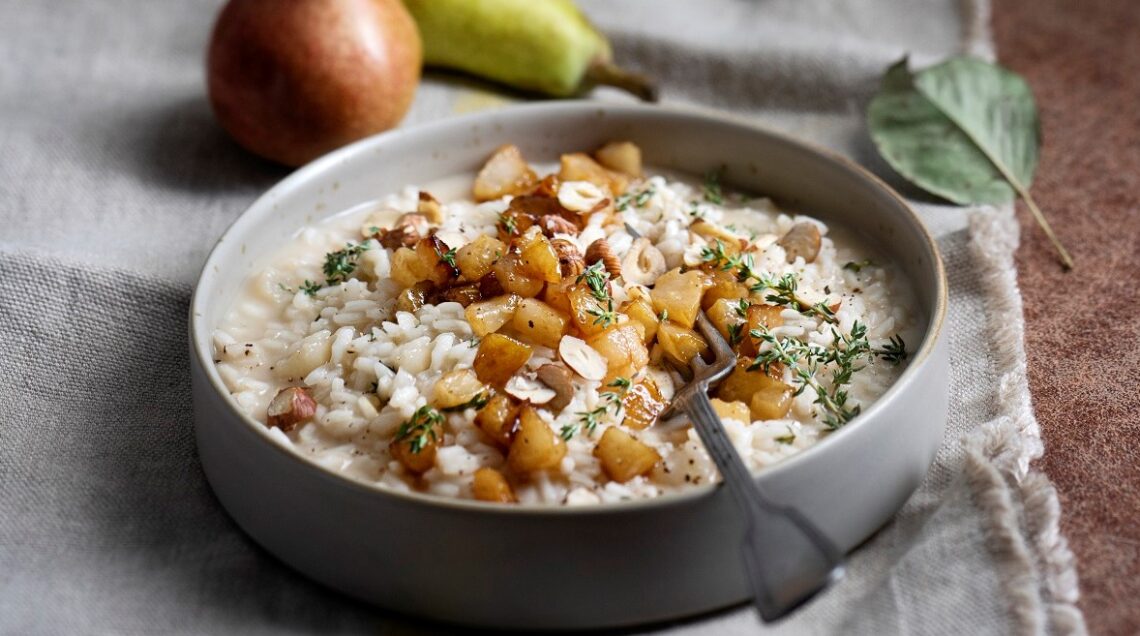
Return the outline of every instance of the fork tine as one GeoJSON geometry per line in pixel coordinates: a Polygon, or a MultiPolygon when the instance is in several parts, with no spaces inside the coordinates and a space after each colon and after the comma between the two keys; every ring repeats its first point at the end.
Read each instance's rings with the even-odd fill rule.
{"type": "MultiPolygon", "coordinates": [[[[710,384],[722,379],[732,371],[737,359],[736,355],[728,343],[707,317],[703,311],[699,311],[696,316],[697,320],[696,325],[704,335],[714,354],[714,361],[710,364],[697,355],[688,363],[693,377],[676,392],[670,403],[660,415],[659,424],[671,419],[677,422],[689,421],[682,416],[686,409],[686,404],[693,400],[697,394],[704,394],[709,390],[710,384]]],[[[681,374],[685,372],[682,364],[673,364],[681,374]]]]}
{"type": "Polygon", "coordinates": [[[714,359],[717,363],[731,359],[735,359],[735,354],[728,343],[702,311],[697,313],[697,323],[702,333],[710,345],[714,355],[714,359]]]}

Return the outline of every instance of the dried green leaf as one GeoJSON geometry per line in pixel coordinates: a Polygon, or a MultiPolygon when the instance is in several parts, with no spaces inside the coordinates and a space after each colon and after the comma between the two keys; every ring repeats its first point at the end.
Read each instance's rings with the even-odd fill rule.
{"type": "Polygon", "coordinates": [[[1036,107],[1031,90],[1020,76],[995,64],[975,58],[961,57],[915,72],[909,70],[906,58],[888,68],[878,93],[870,103],[867,118],[870,135],[881,155],[898,173],[922,189],[959,204],[1006,203],[1021,195],[1069,267],[1072,262],[1028,192],[1038,160],[1040,131],[1036,107]]]}

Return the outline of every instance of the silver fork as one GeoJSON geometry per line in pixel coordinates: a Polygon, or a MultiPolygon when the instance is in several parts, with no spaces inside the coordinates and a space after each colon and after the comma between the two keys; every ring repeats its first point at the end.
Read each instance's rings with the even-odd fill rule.
{"type": "Polygon", "coordinates": [[[711,365],[696,355],[690,363],[694,378],[676,393],[669,408],[662,414],[662,421],[682,412],[688,416],[721,474],[724,486],[732,497],[745,523],[742,551],[746,576],[751,588],[753,601],[764,621],[772,621],[783,617],[842,577],[844,570],[842,553],[818,528],[795,508],[775,503],[760,488],[729,439],[708,397],[709,386],[730,374],[736,362],[736,355],[723,337],[702,312],[697,314],[697,323],[715,356],[711,365]]]}

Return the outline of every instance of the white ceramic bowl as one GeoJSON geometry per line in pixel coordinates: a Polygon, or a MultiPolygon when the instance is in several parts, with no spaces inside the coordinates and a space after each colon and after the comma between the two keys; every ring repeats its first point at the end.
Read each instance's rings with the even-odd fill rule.
{"type": "Polygon", "coordinates": [[[772,132],[717,117],[644,106],[607,105],[595,102],[552,102],[503,109],[390,132],[353,144],[298,170],[257,200],[225,233],[208,258],[193,298],[189,325],[195,425],[202,465],[220,501],[240,526],[269,551],[308,576],[354,596],[400,612],[471,625],[514,628],[585,628],[618,626],[677,618],[736,604],[748,597],[739,559],[740,523],[724,490],[708,486],[654,500],[575,508],[494,505],[391,492],[326,471],[270,440],[264,426],[243,414],[229,395],[212,362],[211,335],[248,275],[276,248],[309,222],[408,185],[475,171],[498,145],[515,142],[531,161],[555,160],[561,152],[591,148],[611,139],[629,139],[641,146],[648,164],[698,174],[724,164],[726,183],[856,230],[894,259],[910,277],[929,325],[906,370],[890,390],[849,425],[801,453],[763,471],[757,478],[775,498],[799,508],[845,551],[854,548],[884,524],[919,484],[943,435],[948,395],[948,355],[943,329],[946,300],[945,276],[935,243],[905,202],[878,179],[847,160],[772,132]]]}

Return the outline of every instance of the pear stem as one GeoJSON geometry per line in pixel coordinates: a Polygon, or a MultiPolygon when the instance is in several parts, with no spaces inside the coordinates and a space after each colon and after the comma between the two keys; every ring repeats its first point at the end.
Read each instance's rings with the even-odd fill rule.
{"type": "Polygon", "coordinates": [[[655,81],[643,75],[625,70],[606,60],[599,60],[590,64],[586,73],[586,80],[593,84],[613,86],[629,92],[643,101],[654,102],[658,101],[658,90],[655,81]]]}

